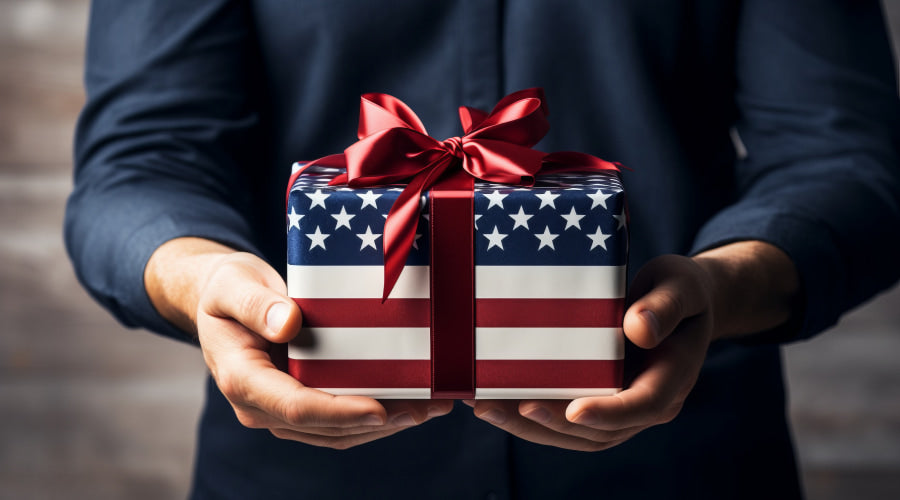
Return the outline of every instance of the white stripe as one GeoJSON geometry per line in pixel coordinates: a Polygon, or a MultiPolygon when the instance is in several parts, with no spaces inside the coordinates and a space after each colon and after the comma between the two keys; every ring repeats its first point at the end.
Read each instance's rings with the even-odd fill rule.
{"type": "MultiPolygon", "coordinates": [[[[621,328],[476,328],[476,359],[514,360],[519,359],[552,360],[556,359],[599,360],[624,359],[624,340],[621,328]]],[[[289,344],[289,358],[297,359],[430,359],[430,328],[331,328],[317,327],[303,329],[299,337],[308,340],[308,347],[289,344]]]]}
{"type": "Polygon", "coordinates": [[[431,388],[315,388],[319,390],[334,395],[366,396],[376,399],[430,399],[431,395],[431,388]]]}
{"type": "Polygon", "coordinates": [[[574,399],[582,397],[599,396],[610,396],[619,392],[622,388],[511,388],[476,388],[476,399],[574,399]]]}
{"type": "MultiPolygon", "coordinates": [[[[289,297],[306,298],[382,298],[384,271],[383,266],[307,266],[289,265],[287,274],[288,282],[288,293],[289,297]]],[[[392,298],[430,298],[429,266],[405,266],[390,296],[392,298]]]]}
{"type": "Polygon", "coordinates": [[[290,344],[288,355],[293,359],[430,359],[430,328],[321,328],[303,328],[298,338],[308,341],[309,347],[290,344]]]}
{"type": "Polygon", "coordinates": [[[625,266],[476,266],[475,277],[476,297],[481,298],[617,298],[625,296],[625,266]]]}
{"type": "MultiPolygon", "coordinates": [[[[475,273],[476,298],[620,298],[625,296],[626,266],[476,266],[475,273]]],[[[383,285],[383,266],[308,266],[288,265],[288,292],[290,297],[309,298],[381,298],[383,285]]],[[[430,298],[429,266],[406,266],[391,293],[391,298],[430,298]]]]}
{"type": "Polygon", "coordinates": [[[576,360],[612,360],[624,358],[624,338],[621,328],[476,328],[476,358],[483,360],[489,359],[508,360],[524,359],[537,360],[571,359],[576,360]]]}

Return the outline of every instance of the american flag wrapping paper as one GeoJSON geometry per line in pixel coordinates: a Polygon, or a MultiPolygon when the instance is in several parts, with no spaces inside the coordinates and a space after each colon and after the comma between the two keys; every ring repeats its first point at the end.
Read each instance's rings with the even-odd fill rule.
{"type": "MultiPolygon", "coordinates": [[[[475,397],[482,399],[507,398],[571,398],[614,393],[621,388],[624,342],[622,329],[628,241],[624,191],[615,173],[541,175],[533,187],[525,188],[476,181],[474,197],[475,325],[475,397]]],[[[424,195],[415,243],[398,282],[386,302],[382,303],[383,268],[382,233],[385,219],[402,186],[359,189],[326,185],[339,171],[315,166],[300,175],[291,190],[287,204],[288,291],[303,311],[304,325],[300,335],[289,345],[289,372],[304,384],[334,394],[362,395],[377,398],[431,398],[431,366],[428,197],[424,195]]]]}

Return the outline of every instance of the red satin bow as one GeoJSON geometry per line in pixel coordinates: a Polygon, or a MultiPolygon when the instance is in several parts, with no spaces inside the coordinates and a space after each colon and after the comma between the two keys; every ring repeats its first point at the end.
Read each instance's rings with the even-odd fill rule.
{"type": "Polygon", "coordinates": [[[548,154],[531,148],[549,131],[548,112],[542,88],[531,88],[512,93],[501,100],[490,113],[467,107],[458,108],[465,135],[440,141],[428,136],[423,123],[405,103],[388,94],[372,93],[362,95],[357,142],[345,149],[344,153],[325,157],[308,164],[291,176],[287,194],[302,171],[315,164],[346,168],[347,172],[336,177],[330,184],[345,184],[357,188],[403,183],[407,184],[393,205],[386,219],[383,236],[385,261],[383,299],[387,298],[400,275],[414,241],[422,194],[446,174],[460,169],[474,178],[496,183],[532,186],[538,173],[554,173],[566,171],[619,171],[621,165],[579,152],[559,152],[548,154]]]}

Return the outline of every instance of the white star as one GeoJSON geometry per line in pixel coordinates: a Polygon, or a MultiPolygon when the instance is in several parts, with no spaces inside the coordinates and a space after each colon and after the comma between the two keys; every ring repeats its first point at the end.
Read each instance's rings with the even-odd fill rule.
{"type": "Polygon", "coordinates": [[[513,230],[519,227],[523,227],[527,230],[531,230],[528,225],[528,220],[534,216],[534,214],[528,214],[524,213],[523,207],[520,206],[518,213],[509,215],[515,222],[514,225],[513,230]]]}
{"type": "Polygon", "coordinates": [[[315,193],[312,194],[306,193],[306,195],[311,201],[310,210],[316,206],[321,206],[324,210],[325,206],[325,200],[331,195],[322,193],[321,189],[317,189],[315,193]]]}
{"type": "Polygon", "coordinates": [[[509,235],[503,234],[498,232],[496,224],[492,233],[488,234],[483,234],[489,241],[487,249],[488,250],[495,246],[499,247],[502,250],[504,250],[502,240],[509,235]]]}
{"type": "Polygon", "coordinates": [[[571,227],[574,227],[580,230],[580,220],[586,216],[577,214],[576,213],[573,205],[569,214],[565,215],[561,214],[561,215],[566,221],[566,227],[563,229],[565,230],[571,227]]]}
{"type": "Polygon", "coordinates": [[[339,214],[334,214],[330,215],[336,220],[336,225],[335,230],[341,227],[345,227],[351,230],[350,221],[355,215],[347,213],[343,205],[339,214]]]}
{"type": "Polygon", "coordinates": [[[627,219],[624,208],[623,208],[619,215],[613,215],[614,218],[618,221],[618,225],[617,230],[619,230],[626,226],[627,219]]]}
{"type": "Polygon", "coordinates": [[[360,251],[367,247],[370,247],[377,250],[376,243],[377,239],[381,237],[381,235],[376,233],[372,233],[370,226],[367,226],[366,233],[357,233],[356,235],[362,240],[360,248],[360,251]]]}
{"type": "Polygon", "coordinates": [[[593,200],[591,208],[592,209],[598,206],[602,206],[606,210],[606,200],[612,195],[603,193],[599,188],[596,193],[586,195],[593,200]]]}
{"type": "Polygon", "coordinates": [[[594,234],[587,234],[586,236],[591,239],[592,243],[590,250],[592,250],[597,247],[601,247],[605,250],[607,249],[605,243],[606,239],[608,239],[611,235],[606,234],[602,232],[601,228],[598,226],[594,234]]]}
{"type": "Polygon", "coordinates": [[[541,201],[540,209],[546,206],[550,206],[551,208],[555,209],[555,201],[553,201],[561,195],[557,194],[550,191],[547,191],[541,194],[536,195],[541,201]]]}
{"type": "Polygon", "coordinates": [[[504,194],[501,194],[498,190],[494,190],[493,193],[484,196],[489,199],[489,204],[487,208],[488,210],[495,205],[503,209],[503,199],[508,195],[504,194]]]}
{"type": "Polygon", "coordinates": [[[478,228],[478,221],[482,216],[482,214],[476,214],[475,213],[473,223],[474,221],[474,226],[477,230],[478,228]]]}
{"type": "Polygon", "coordinates": [[[538,249],[539,250],[545,246],[549,246],[551,249],[556,250],[553,242],[558,236],[558,234],[554,234],[549,232],[549,228],[547,225],[543,234],[534,234],[540,241],[538,249]]]}
{"type": "Polygon", "coordinates": [[[381,194],[374,194],[372,190],[369,190],[367,193],[363,194],[356,193],[363,201],[361,209],[366,207],[367,205],[371,205],[372,207],[377,209],[377,204],[376,206],[375,200],[381,196],[381,194]]]}
{"type": "Polygon", "coordinates": [[[287,215],[289,219],[289,225],[288,232],[292,228],[296,228],[300,231],[300,224],[299,226],[300,221],[304,216],[295,212],[295,209],[292,205],[291,209],[291,213],[287,215]]]}
{"type": "Polygon", "coordinates": [[[413,248],[415,248],[417,251],[419,248],[417,242],[422,236],[422,234],[419,234],[417,233],[414,238],[414,240],[412,244],[413,248]]]}
{"type": "Polygon", "coordinates": [[[306,235],[311,241],[310,247],[310,251],[317,246],[320,246],[324,251],[326,248],[324,242],[326,238],[330,236],[329,234],[323,234],[320,229],[317,225],[314,233],[307,233],[306,235]]]}

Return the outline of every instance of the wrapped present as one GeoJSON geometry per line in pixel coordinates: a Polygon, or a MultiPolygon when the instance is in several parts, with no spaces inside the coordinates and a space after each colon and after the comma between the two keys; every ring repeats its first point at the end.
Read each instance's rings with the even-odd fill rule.
{"type": "Polygon", "coordinates": [[[625,198],[616,166],[579,153],[531,154],[536,135],[546,132],[540,126],[521,132],[522,116],[546,115],[544,104],[527,92],[504,100],[489,114],[462,108],[465,136],[438,142],[427,136],[412,112],[388,96],[364,96],[363,111],[375,100],[374,125],[360,125],[360,141],[344,152],[306,166],[296,165],[287,195],[288,293],[303,310],[303,330],[289,346],[288,371],[304,384],[334,394],[362,395],[377,398],[563,398],[612,394],[621,388],[624,345],[622,329],[628,240],[625,198]],[[496,128],[515,121],[513,146],[498,145],[496,128]],[[518,162],[499,174],[491,170],[496,161],[478,163],[478,156],[490,158],[500,155],[518,162]],[[412,156],[419,156],[420,165],[402,165],[412,156]],[[382,143],[364,144],[374,134],[382,143]],[[399,120],[385,120],[385,108],[399,120]],[[510,119],[509,106],[519,106],[510,119]]]}

